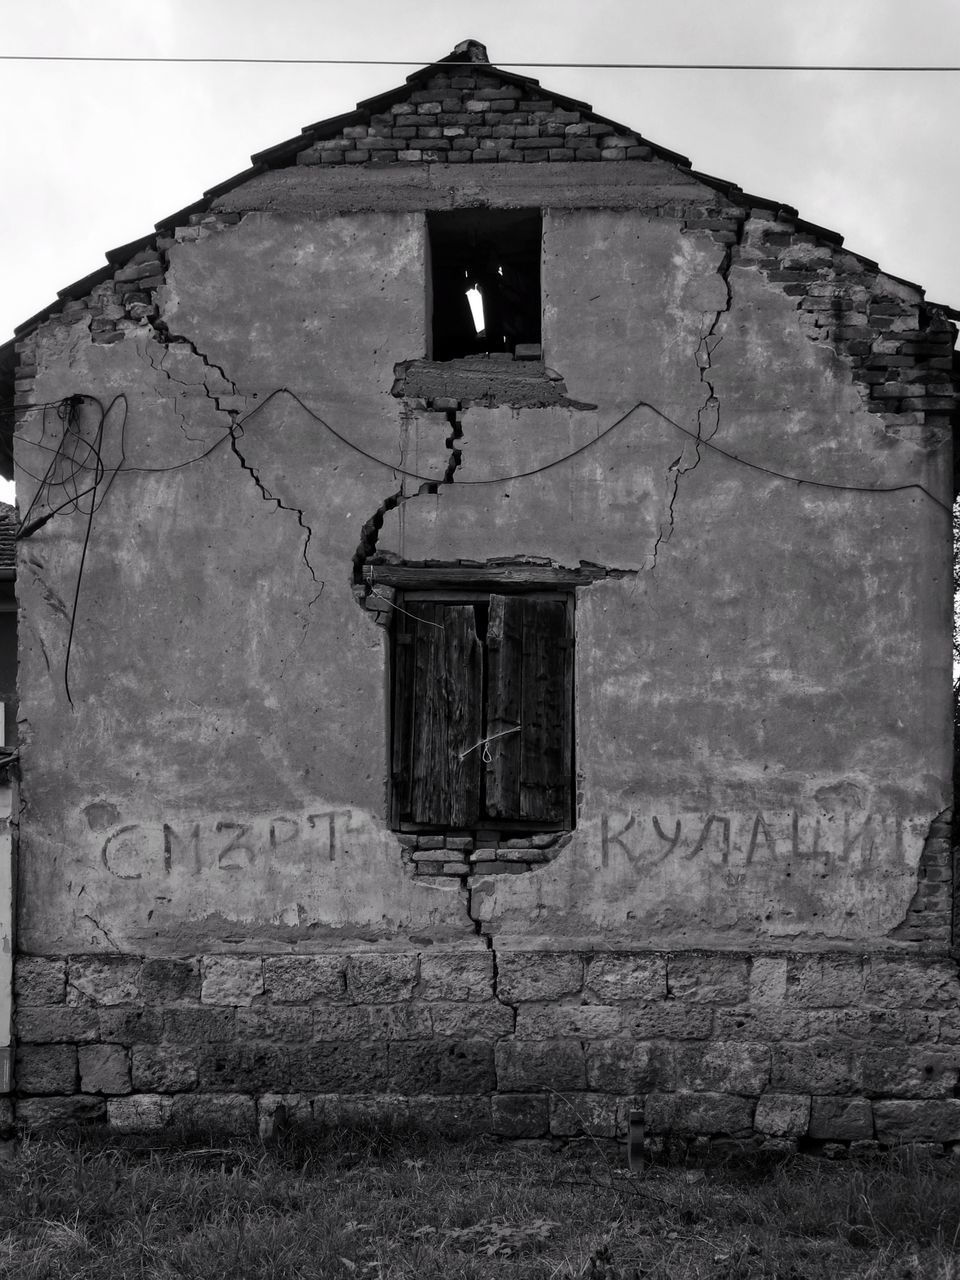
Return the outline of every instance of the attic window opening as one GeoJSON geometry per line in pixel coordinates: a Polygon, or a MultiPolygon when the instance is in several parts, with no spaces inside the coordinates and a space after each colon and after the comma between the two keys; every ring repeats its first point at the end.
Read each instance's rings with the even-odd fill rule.
{"type": "Polygon", "coordinates": [[[460,210],[427,215],[430,261],[432,359],[442,361],[478,354],[513,353],[519,344],[541,345],[540,263],[542,231],[541,210],[460,210]]]}

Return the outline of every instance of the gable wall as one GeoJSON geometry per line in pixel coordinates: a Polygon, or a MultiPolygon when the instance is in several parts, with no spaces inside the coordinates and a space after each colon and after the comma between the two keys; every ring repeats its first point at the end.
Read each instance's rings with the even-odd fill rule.
{"type": "MultiPolygon", "coordinates": [[[[865,1140],[949,1135],[956,1123],[955,987],[949,949],[949,546],[947,514],[916,487],[882,495],[784,482],[769,470],[864,488],[919,485],[948,501],[950,464],[939,376],[950,329],[924,311],[914,291],[729,200],[660,161],[472,170],[399,162],[375,173],[343,164],[327,173],[307,164],[254,179],[96,296],[40,329],[34,343],[35,403],[83,392],[113,405],[102,429],[92,400],[79,407],[77,427],[117,475],[91,522],[65,692],[63,661],[86,518],[65,508],[21,545],[22,763],[19,1112],[28,1123],[79,1111],[129,1125],[200,1115],[267,1126],[278,1099],[317,1116],[388,1105],[401,1093],[421,1115],[518,1134],[583,1127],[613,1137],[631,1107],[645,1107],[650,1131],[865,1140]],[[597,571],[577,593],[578,829],[546,852],[505,848],[491,873],[472,872],[469,850],[429,857],[386,825],[386,634],[391,592],[363,587],[360,561],[375,559],[534,559],[597,571]],[[425,208],[544,203],[544,357],[582,408],[441,407],[391,396],[396,365],[426,354],[425,208]],[[876,355],[927,375],[879,398],[863,376],[876,355]],[[500,486],[462,483],[531,469],[586,445],[575,460],[500,486]],[[699,433],[768,471],[746,468],[681,432],[699,433]],[[417,473],[404,478],[356,450],[417,473]]],[[[21,427],[18,491],[28,497],[64,431],[50,412],[21,427]]],[[[54,506],[69,500],[71,467],[61,460],[54,506]]]]}

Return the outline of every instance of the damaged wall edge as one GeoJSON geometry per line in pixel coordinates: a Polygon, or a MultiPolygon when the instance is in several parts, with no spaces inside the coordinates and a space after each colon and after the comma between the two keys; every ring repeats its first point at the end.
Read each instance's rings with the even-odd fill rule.
{"type": "Polygon", "coordinates": [[[949,807],[939,812],[931,822],[922,848],[917,868],[917,888],[907,907],[903,920],[890,931],[888,936],[896,941],[917,942],[924,949],[949,951],[959,958],[953,913],[954,890],[953,809],[949,807]]]}

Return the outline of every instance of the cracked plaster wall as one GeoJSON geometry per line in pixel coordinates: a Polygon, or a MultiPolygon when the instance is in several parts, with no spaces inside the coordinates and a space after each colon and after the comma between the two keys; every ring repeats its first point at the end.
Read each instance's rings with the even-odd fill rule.
{"type": "MultiPolygon", "coordinates": [[[[335,939],[427,937],[476,939],[459,885],[426,893],[410,882],[383,822],[383,633],[353,601],[349,569],[359,530],[383,480],[315,424],[276,403],[231,439],[231,418],[214,397],[249,390],[249,407],[273,387],[292,382],[353,440],[381,448],[384,410],[399,425],[400,406],[388,396],[394,361],[423,344],[423,302],[419,295],[419,242],[389,217],[368,216],[322,228],[257,227],[257,218],[228,234],[174,248],[160,302],[168,331],[186,334],[203,357],[181,344],[166,348],[148,325],[110,346],[91,345],[86,329],[52,329],[39,339],[37,395],[48,401],[79,387],[106,397],[122,389],[129,399],[125,470],[95,517],[78,614],[72,668],[75,715],[66,706],[62,678],[66,619],[76,577],[79,516],[62,513],[24,547],[21,605],[29,619],[21,656],[24,769],[20,941],[25,949],[115,946],[175,951],[196,938],[335,939]],[[372,290],[362,343],[350,318],[374,266],[387,287],[372,290]],[[304,513],[315,580],[303,562],[304,533],[296,514],[266,500],[249,467],[269,493],[304,513]],[[233,276],[253,313],[223,296],[222,280],[233,276]],[[255,256],[273,285],[266,294],[246,264],[255,256]],[[206,460],[182,466],[219,441],[206,460]],[[136,467],[180,469],[147,474],[136,467]]],[[[62,424],[49,414],[44,429],[24,430],[20,463],[33,472],[62,424]]],[[[116,462],[115,432],[104,444],[107,466],[116,462]]],[[[21,471],[21,502],[28,505],[33,485],[21,471]]]]}
{"type": "MultiPolygon", "coordinates": [[[[573,393],[597,402],[597,412],[468,408],[462,414],[457,484],[388,512],[378,546],[406,560],[483,560],[525,555],[568,566],[588,561],[622,571],[577,593],[577,746],[582,798],[578,830],[559,858],[525,878],[481,880],[475,894],[484,928],[504,940],[643,936],[679,946],[776,937],[811,945],[881,939],[901,921],[916,886],[916,868],[929,824],[945,802],[949,773],[947,626],[949,559],[943,513],[918,492],[884,495],[818,490],[745,469],[681,436],[648,406],[695,430],[734,453],[779,471],[864,486],[917,482],[947,494],[947,451],[911,446],[890,455],[884,424],[868,412],[838,353],[803,337],[794,301],[768,285],[756,270],[734,264],[723,281],[724,246],[632,212],[564,212],[546,217],[544,237],[545,344],[573,393]],[[464,481],[527,470],[580,445],[640,399],[647,401],[618,431],[562,469],[497,486],[467,487],[464,481]],[[839,783],[845,788],[843,805],[821,798],[839,783]],[[708,371],[697,357],[712,334],[708,371]]],[[[419,437],[432,431],[429,413],[414,417],[419,437]]]]}
{"type": "MultiPolygon", "coordinates": [[[[123,468],[93,523],[70,670],[76,711],[66,706],[61,668],[84,520],[62,512],[22,547],[23,795],[20,940],[24,949],[58,953],[108,946],[155,954],[255,942],[266,949],[430,941],[482,947],[475,926],[517,946],[599,938],[608,946],[885,945],[913,899],[924,834],[948,799],[949,549],[941,512],[916,490],[883,496],[813,489],[743,468],[677,432],[667,417],[768,468],[860,486],[920,483],[946,497],[949,459],[939,437],[895,438],[865,405],[841,353],[804,332],[795,301],[746,261],[729,233],[681,229],[680,219],[716,197],[656,162],[593,178],[540,174],[551,194],[543,231],[544,352],[575,398],[597,409],[460,409],[454,481],[436,495],[355,453],[284,395],[240,427],[238,418],[286,386],[359,448],[437,481],[450,474],[449,417],[390,397],[396,363],[425,355],[424,209],[479,199],[506,204],[537,188],[531,174],[346,176],[308,211],[316,177],[297,172],[260,178],[222,203],[257,211],[170,247],[156,318],[121,320],[122,341],[92,345],[86,324],[43,326],[38,336],[35,399],[124,392],[129,402],[123,468]],[[407,500],[386,511],[375,549],[410,561],[536,557],[567,567],[585,561],[613,571],[577,598],[578,831],[553,862],[524,876],[416,883],[385,823],[386,635],[356,603],[352,566],[364,525],[398,490],[407,500]],[[527,479],[473,487],[464,482],[525,471],[586,444],[642,400],[622,425],[576,459],[527,479]]],[[[18,487],[25,500],[58,428],[35,418],[20,434],[18,487]]],[[[105,454],[117,461],[117,431],[105,434],[105,454]]]]}

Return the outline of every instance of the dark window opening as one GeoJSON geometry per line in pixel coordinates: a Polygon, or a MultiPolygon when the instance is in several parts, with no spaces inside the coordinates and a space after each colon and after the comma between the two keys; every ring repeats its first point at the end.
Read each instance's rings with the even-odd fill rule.
{"type": "Polygon", "coordinates": [[[431,267],[432,305],[432,360],[448,360],[476,354],[514,351],[518,344],[541,344],[540,262],[542,222],[540,210],[461,210],[427,214],[431,267]]]}
{"type": "Polygon", "coordinates": [[[461,832],[541,832],[571,829],[573,808],[573,599],[569,594],[537,593],[523,594],[450,594],[408,593],[398,600],[394,632],[392,759],[394,825],[402,830],[461,832]]]}

